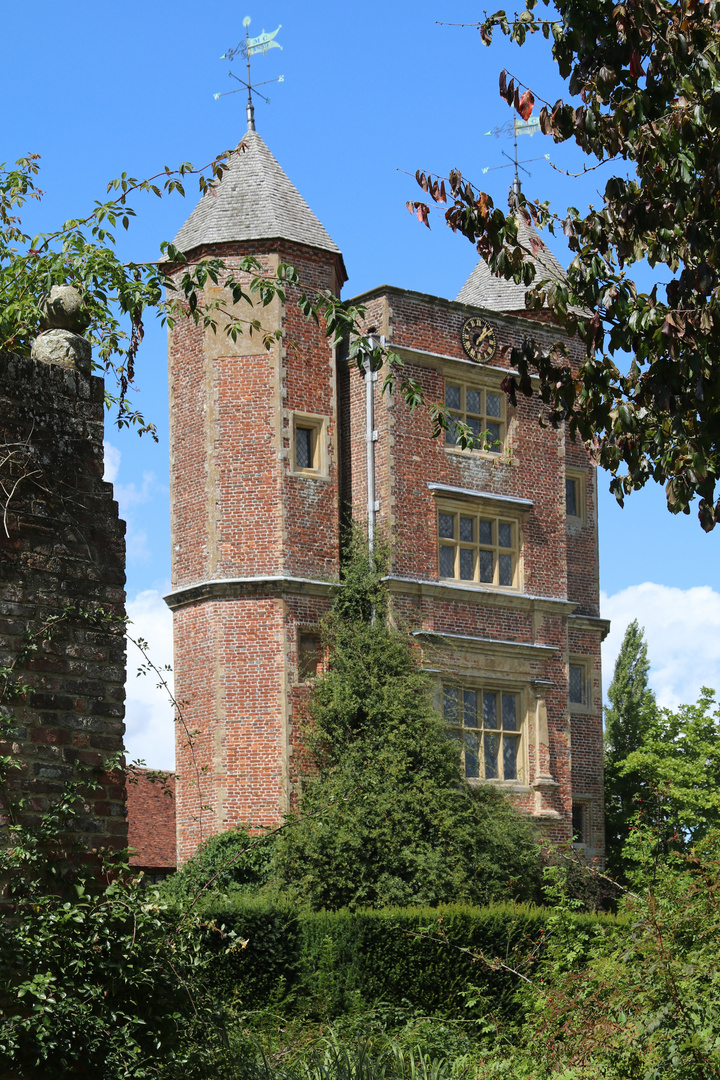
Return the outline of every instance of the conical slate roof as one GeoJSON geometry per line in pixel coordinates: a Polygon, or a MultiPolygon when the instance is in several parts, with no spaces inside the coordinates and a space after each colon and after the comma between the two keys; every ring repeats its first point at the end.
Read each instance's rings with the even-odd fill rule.
{"type": "Polygon", "coordinates": [[[248,130],[240,145],[244,147],[232,156],[227,169],[219,183],[205,193],[174,239],[174,245],[186,253],[199,246],[246,240],[283,239],[340,254],[339,249],[285,173],[256,130],[248,130]]]}
{"type": "MultiPolygon", "coordinates": [[[[504,312],[526,310],[525,297],[527,289],[525,285],[493,275],[485,261],[481,259],[473,270],[455,299],[466,304],[504,312]]],[[[561,265],[532,225],[519,216],[518,221],[518,240],[525,249],[534,254],[525,257],[535,264],[536,270],[534,282],[549,278],[558,281],[564,280],[566,276],[561,265]]]]}

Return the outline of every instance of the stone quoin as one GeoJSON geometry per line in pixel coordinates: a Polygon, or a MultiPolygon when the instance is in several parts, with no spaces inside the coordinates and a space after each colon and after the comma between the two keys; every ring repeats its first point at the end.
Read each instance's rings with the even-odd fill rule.
{"type": "MultiPolygon", "coordinates": [[[[364,526],[369,516],[366,376],[299,311],[300,291],[340,290],[347,278],[341,253],[252,127],[218,185],[204,195],[174,241],[190,262],[219,255],[232,267],[251,254],[270,272],[283,262],[296,267],[301,285],[288,287],[285,302],[238,311],[283,334],[267,351],[258,332],[237,339],[179,320],[169,334],[171,446],[172,590],[166,599],[174,615],[176,695],[185,717],[177,732],[177,827],[179,864],[191,856],[201,841],[234,825],[273,826],[294,803],[298,789],[308,696],[321,658],[317,632],[341,574],[341,524],[348,511],[364,526]]],[[[429,401],[444,401],[451,415],[482,435],[483,449],[462,450],[452,436],[433,438],[426,409],[409,410],[398,393],[382,393],[382,377],[373,383],[374,517],[392,545],[388,580],[396,619],[413,637],[437,681],[437,705],[462,749],[462,769],[468,783],[497,783],[555,840],[578,839],[587,857],[603,857],[603,778],[600,646],[609,626],[599,615],[596,473],[587,451],[561,430],[539,427],[537,396],[511,407],[500,386],[510,367],[510,350],[528,337],[549,345],[559,336],[544,312],[526,312],[523,289],[494,278],[481,261],[454,301],[384,285],[355,298],[366,307],[366,328],[397,352],[429,401]]],[[[521,223],[520,234],[538,264],[538,278],[563,275],[562,269],[534,230],[521,223]]],[[[581,360],[577,342],[569,340],[571,363],[581,360]]],[[[208,284],[207,295],[216,299],[222,287],[208,284]]]]}

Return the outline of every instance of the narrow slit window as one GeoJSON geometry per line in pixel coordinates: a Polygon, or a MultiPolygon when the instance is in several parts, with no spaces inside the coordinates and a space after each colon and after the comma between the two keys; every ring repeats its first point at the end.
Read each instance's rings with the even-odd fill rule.
{"type": "Polygon", "coordinates": [[[292,422],[292,434],[291,463],[292,471],[298,474],[314,474],[321,475],[325,474],[327,468],[324,450],[324,441],[325,423],[324,418],[301,414],[294,414],[292,422]]]}
{"type": "Polygon", "coordinates": [[[578,511],[579,500],[578,499],[578,482],[575,478],[566,477],[565,483],[566,495],[566,512],[568,517],[575,517],[579,516],[578,511]]]}
{"type": "Polygon", "coordinates": [[[299,681],[304,682],[313,679],[322,672],[323,657],[322,643],[320,633],[316,631],[300,631],[298,635],[298,669],[299,681]]]}
{"type": "Polygon", "coordinates": [[[583,663],[571,662],[569,665],[569,701],[571,705],[580,706],[587,706],[589,701],[588,686],[588,671],[587,666],[583,663]]]}
{"type": "Polygon", "coordinates": [[[298,470],[310,469],[314,467],[313,444],[313,429],[297,426],[295,430],[295,465],[298,470]]]}
{"type": "Polygon", "coordinates": [[[571,469],[566,472],[565,481],[565,500],[566,518],[569,523],[574,525],[583,524],[585,519],[585,507],[586,497],[585,474],[579,470],[571,469]]]}
{"type": "Polygon", "coordinates": [[[572,802],[572,823],[573,843],[580,845],[585,845],[588,841],[588,829],[587,825],[588,813],[588,808],[585,803],[572,802]]]}

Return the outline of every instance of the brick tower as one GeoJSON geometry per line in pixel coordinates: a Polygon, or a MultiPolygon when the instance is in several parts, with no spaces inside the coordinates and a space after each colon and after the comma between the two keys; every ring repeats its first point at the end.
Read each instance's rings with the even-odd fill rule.
{"type": "MultiPolygon", "coordinates": [[[[316,628],[338,574],[339,520],[337,405],[334,353],[320,329],[306,322],[297,305],[299,290],[289,287],[285,302],[238,312],[261,320],[265,330],[283,329],[283,339],[266,352],[259,334],[241,336],[236,342],[188,323],[176,325],[169,338],[172,535],[172,592],[167,600],[174,614],[176,690],[189,729],[198,732],[191,749],[181,724],[177,734],[179,860],[187,859],[202,839],[239,823],[274,824],[289,804],[297,739],[293,721],[305,692],[297,687],[298,649],[305,650],[299,664],[308,669],[318,648],[316,628]]],[[[289,180],[252,124],[217,189],[204,195],[174,241],[191,261],[218,254],[232,267],[251,254],[271,273],[283,261],[297,267],[304,289],[339,291],[347,277],[339,249],[289,180]]]]}
{"type": "MultiPolygon", "coordinates": [[[[450,413],[484,435],[483,446],[462,451],[452,436],[433,440],[426,411],[409,412],[400,396],[381,393],[302,316],[292,287],[285,303],[251,310],[267,330],[282,329],[283,338],[267,353],[256,334],[236,341],[179,323],[170,336],[172,559],[176,689],[194,745],[178,729],[178,855],[182,862],[204,837],[239,823],[277,823],[296,788],[304,707],[319,658],[318,622],[328,608],[339,572],[339,520],[345,507],[364,525],[373,506],[393,548],[389,584],[396,622],[413,635],[437,681],[437,705],[462,750],[462,771],[469,784],[498,783],[547,834],[568,841],[574,834],[587,855],[603,857],[602,730],[600,644],[608,626],[599,616],[596,481],[591,458],[562,431],[539,428],[537,397],[511,407],[501,388],[514,348],[528,338],[548,346],[559,336],[546,311],[526,312],[523,289],[495,279],[481,262],[454,301],[382,285],[356,299],[367,307],[367,329],[386,338],[431,401],[444,401],[450,413]],[[375,498],[368,498],[368,476],[375,476],[375,498]],[[368,389],[374,405],[374,424],[369,422],[368,389]]],[[[174,242],[192,260],[219,254],[231,265],[252,254],[271,272],[282,261],[297,267],[304,288],[339,291],[346,277],[340,252],[252,127],[216,191],[205,194],[174,242]]],[[[521,223],[520,238],[544,279],[564,272],[535,231],[521,223]]],[[[578,363],[577,343],[569,342],[571,361],[578,363]]]]}

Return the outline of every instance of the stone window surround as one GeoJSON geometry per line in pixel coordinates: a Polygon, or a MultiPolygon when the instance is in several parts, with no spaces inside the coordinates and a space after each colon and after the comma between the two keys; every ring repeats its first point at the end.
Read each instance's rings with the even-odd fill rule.
{"type": "Polygon", "coordinates": [[[319,414],[314,414],[292,411],[290,425],[290,466],[292,474],[300,477],[329,478],[327,436],[329,418],[319,414]],[[311,445],[312,467],[300,468],[296,467],[296,429],[303,429],[311,431],[311,445]]]}
{"type": "MultiPolygon", "coordinates": [[[[458,582],[467,587],[488,588],[504,593],[519,593],[523,591],[524,576],[523,561],[523,517],[534,507],[531,500],[476,490],[452,487],[448,485],[430,482],[426,484],[436,497],[436,534],[438,538],[438,582],[458,582]],[[439,553],[440,547],[439,514],[446,512],[460,515],[464,511],[467,516],[480,517],[485,513],[496,522],[500,519],[513,525],[513,550],[514,555],[513,584],[508,586],[456,577],[440,577],[439,553]]],[[[458,536],[455,542],[459,548],[461,542],[458,536]]],[[[479,549],[479,541],[474,544],[479,549]]]]}
{"type": "Polygon", "coordinates": [[[568,658],[568,703],[569,711],[576,714],[588,714],[594,712],[594,700],[592,680],[593,666],[593,661],[590,657],[577,654],[570,654],[568,658]],[[570,701],[570,668],[579,668],[582,672],[582,701],[570,701]]]}

